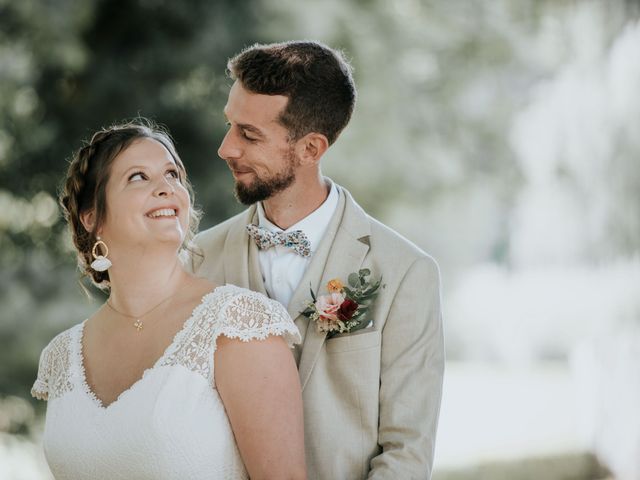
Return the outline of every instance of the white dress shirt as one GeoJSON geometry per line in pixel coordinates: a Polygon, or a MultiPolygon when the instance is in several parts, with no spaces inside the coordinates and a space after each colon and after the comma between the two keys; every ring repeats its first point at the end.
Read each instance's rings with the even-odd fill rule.
{"type": "Polygon", "coordinates": [[[286,230],[282,230],[267,219],[261,202],[257,204],[258,225],[274,232],[288,232],[298,230],[302,230],[310,241],[311,256],[305,258],[291,249],[281,245],[277,245],[268,249],[260,250],[258,254],[261,272],[265,287],[269,297],[276,300],[285,306],[288,306],[294,291],[298,286],[329,224],[338,204],[339,196],[336,186],[332,183],[328,197],[316,210],[286,230]]]}

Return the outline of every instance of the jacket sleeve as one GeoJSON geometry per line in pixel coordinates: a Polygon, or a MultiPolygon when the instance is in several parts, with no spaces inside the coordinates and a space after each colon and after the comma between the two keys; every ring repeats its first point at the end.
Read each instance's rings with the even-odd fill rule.
{"type": "Polygon", "coordinates": [[[414,261],[403,278],[392,303],[382,334],[382,343],[379,404],[379,423],[378,442],[383,452],[372,459],[368,479],[427,479],[431,478],[436,433],[441,402],[444,367],[444,346],[440,291],[440,278],[438,266],[432,258],[425,256],[414,261]]]}

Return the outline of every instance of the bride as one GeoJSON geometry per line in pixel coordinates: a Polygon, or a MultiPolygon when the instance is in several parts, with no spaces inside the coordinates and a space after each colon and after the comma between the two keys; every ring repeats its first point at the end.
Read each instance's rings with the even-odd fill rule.
{"type": "Polygon", "coordinates": [[[145,121],[109,127],[94,134],[90,142],[77,152],[70,165],[61,196],[61,203],[77,250],[80,268],[100,287],[108,292],[108,300],[89,318],[56,336],[41,353],[39,371],[31,394],[48,402],[43,443],[46,457],[54,477],[61,479],[134,479],[305,478],[301,390],[290,346],[301,337],[283,306],[261,295],[232,285],[215,285],[186,273],[179,259],[198,222],[185,170],[168,135],[145,121]]]}

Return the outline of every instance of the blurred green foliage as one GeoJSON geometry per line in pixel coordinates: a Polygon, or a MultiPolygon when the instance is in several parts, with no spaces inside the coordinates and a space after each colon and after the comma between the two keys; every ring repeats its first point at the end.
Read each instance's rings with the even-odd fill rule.
{"type": "MultiPolygon", "coordinates": [[[[215,152],[223,131],[221,110],[226,94],[227,82],[224,76],[226,60],[241,45],[256,40],[251,28],[256,10],[249,2],[192,0],[181,2],[145,0],[132,1],[112,0],[105,1],[57,0],[53,2],[28,0],[19,2],[5,2],[0,7],[0,60],[2,79],[0,97],[0,129],[1,133],[0,192],[15,199],[31,200],[42,193],[55,197],[56,187],[65,169],[65,161],[84,139],[101,126],[140,115],[152,118],[168,127],[196,184],[200,201],[207,204],[208,218],[221,218],[228,214],[233,202],[224,202],[213,184],[230,191],[228,183],[215,180],[224,169],[215,152]]],[[[11,222],[3,229],[2,252],[9,242],[24,247],[45,245],[52,249],[51,235],[58,234],[63,225],[48,218],[56,213],[50,211],[29,223],[11,222]]]]}

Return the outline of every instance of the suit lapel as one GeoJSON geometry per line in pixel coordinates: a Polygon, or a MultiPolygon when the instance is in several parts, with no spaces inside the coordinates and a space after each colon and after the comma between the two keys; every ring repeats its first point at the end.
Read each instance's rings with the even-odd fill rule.
{"type": "MultiPolygon", "coordinates": [[[[245,236],[249,238],[248,255],[249,281],[249,289],[263,294],[268,296],[261,271],[259,260],[259,251],[256,243],[250,239],[245,230],[245,236]]],[[[252,223],[257,223],[257,219],[253,219],[252,223]]]]}
{"type": "MultiPolygon", "coordinates": [[[[314,292],[318,295],[326,294],[324,287],[329,280],[336,278],[346,281],[349,274],[359,270],[369,249],[370,226],[365,213],[353,200],[348,192],[339,186],[340,202],[338,208],[312,263],[300,284],[294,293],[288,309],[291,316],[295,319],[304,308],[305,300],[310,301],[309,284],[314,288],[314,292]]],[[[303,344],[299,365],[299,373],[302,389],[304,389],[319,355],[326,337],[326,333],[319,333],[314,324],[309,324],[303,344]]]]}
{"type": "MultiPolygon", "coordinates": [[[[252,206],[231,226],[225,240],[223,253],[224,271],[225,282],[248,289],[251,283],[249,278],[254,276],[254,266],[249,263],[249,253],[252,246],[249,241],[249,237],[246,232],[246,225],[251,222],[255,214],[256,206],[252,206]]],[[[256,248],[254,242],[252,247],[256,248]]],[[[258,275],[260,275],[259,268],[258,275]]]]}

